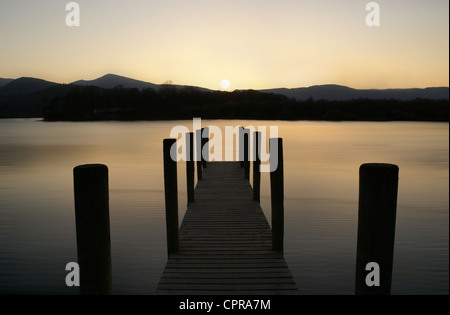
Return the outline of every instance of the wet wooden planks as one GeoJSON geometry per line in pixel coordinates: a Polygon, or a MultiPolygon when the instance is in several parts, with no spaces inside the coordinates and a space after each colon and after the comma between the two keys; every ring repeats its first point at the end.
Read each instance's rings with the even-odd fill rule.
{"type": "Polygon", "coordinates": [[[157,288],[157,294],[191,294],[195,295],[216,294],[298,294],[297,286],[281,253],[272,252],[272,235],[270,227],[258,202],[252,201],[252,189],[248,181],[244,179],[244,171],[239,162],[212,162],[204,169],[203,180],[199,181],[195,190],[195,202],[189,205],[180,228],[180,250],[170,256],[157,288]]]}

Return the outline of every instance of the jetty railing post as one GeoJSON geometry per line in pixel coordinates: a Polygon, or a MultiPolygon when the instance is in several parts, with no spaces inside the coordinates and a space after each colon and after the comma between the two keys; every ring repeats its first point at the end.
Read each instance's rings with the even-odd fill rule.
{"type": "MultiPolygon", "coordinates": [[[[396,217],[398,186],[398,178],[399,170],[398,166],[390,164],[363,164],[360,168],[359,193],[358,225],[356,270],[355,285],[355,294],[359,295],[380,294],[390,294],[391,290],[396,217]],[[374,263],[378,264],[379,270],[379,283],[374,283],[371,275],[369,275],[373,269],[367,264],[374,263]]],[[[374,272],[373,277],[377,276],[374,272]]]]}
{"type": "Polygon", "coordinates": [[[74,189],[74,197],[76,224],[76,232],[78,263],[80,267],[80,293],[83,295],[105,295],[112,294],[111,244],[110,235],[109,203],[108,170],[107,166],[98,164],[76,166],[73,171],[74,189]]]}
{"type": "Polygon", "coordinates": [[[176,157],[176,139],[164,139],[163,144],[164,166],[164,182],[165,196],[166,218],[167,248],[169,257],[173,252],[177,252],[179,248],[178,212],[178,202],[177,179],[177,162],[173,160],[171,154],[171,150],[175,151],[172,155],[176,157]]]}
{"type": "Polygon", "coordinates": [[[202,130],[196,130],[196,148],[197,174],[197,178],[198,180],[202,180],[203,167],[202,156],[202,130]]]}
{"type": "Polygon", "coordinates": [[[243,168],[244,166],[244,151],[245,153],[244,146],[244,131],[245,131],[244,127],[240,126],[239,129],[239,141],[238,139],[239,145],[239,155],[240,167],[243,168]]]}
{"type": "Polygon", "coordinates": [[[250,131],[249,129],[244,129],[244,178],[248,180],[249,180],[250,168],[249,146],[249,141],[250,131]]]}
{"type": "Polygon", "coordinates": [[[187,192],[187,200],[188,204],[195,201],[194,200],[195,169],[194,160],[194,136],[193,132],[189,132],[187,133],[186,134],[186,146],[187,150],[186,159],[186,170],[187,192]]]}
{"type": "Polygon", "coordinates": [[[260,171],[260,160],[261,142],[260,144],[261,138],[261,132],[254,132],[254,144],[253,149],[254,147],[253,156],[254,154],[253,167],[253,200],[256,201],[260,202],[260,185],[261,179],[260,181],[261,176],[260,171]]]}
{"type": "Polygon", "coordinates": [[[202,162],[203,168],[206,168],[207,167],[207,163],[209,160],[209,128],[207,127],[203,128],[202,129],[202,162]]]}
{"type": "Polygon", "coordinates": [[[284,249],[284,186],[283,153],[283,147],[282,138],[272,138],[270,141],[270,158],[271,168],[270,179],[271,201],[272,225],[272,245],[274,251],[283,253],[284,249]],[[276,165],[276,167],[272,167],[272,165],[276,165]]]}

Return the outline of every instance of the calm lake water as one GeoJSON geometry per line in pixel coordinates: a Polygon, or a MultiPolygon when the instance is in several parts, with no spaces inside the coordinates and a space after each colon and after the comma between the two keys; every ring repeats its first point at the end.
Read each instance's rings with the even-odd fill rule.
{"type": "MultiPolygon", "coordinates": [[[[34,119],[0,120],[0,294],[79,294],[78,289],[65,287],[65,264],[77,260],[73,190],[73,168],[80,164],[105,163],[109,169],[113,288],[114,294],[154,294],[166,261],[165,224],[162,161],[162,139],[169,138],[172,127],[183,124],[192,130],[192,121],[160,122],[129,122],[49,123],[34,119]]],[[[359,166],[364,163],[374,162],[398,164],[400,172],[392,294],[449,294],[449,125],[445,123],[390,122],[384,123],[352,122],[314,122],[236,121],[202,121],[202,126],[278,126],[278,135],[283,138],[285,162],[285,256],[302,294],[353,294],[356,259],[356,249],[359,166]]],[[[185,210],[186,196],[184,163],[179,162],[179,208],[181,220],[185,210]]],[[[262,207],[270,222],[269,174],[262,176],[262,207]]]]}

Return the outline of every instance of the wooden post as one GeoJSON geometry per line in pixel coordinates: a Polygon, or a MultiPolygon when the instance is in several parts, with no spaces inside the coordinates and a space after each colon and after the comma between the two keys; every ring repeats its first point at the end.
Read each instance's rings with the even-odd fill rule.
{"type": "Polygon", "coordinates": [[[261,132],[254,132],[254,144],[253,149],[254,147],[253,155],[254,153],[253,168],[253,200],[256,201],[260,202],[260,181],[261,176],[260,171],[260,160],[261,142],[260,144],[261,138],[261,132]]]}
{"type": "Polygon", "coordinates": [[[249,180],[250,167],[249,148],[249,135],[250,131],[248,129],[244,129],[244,178],[248,180],[249,180]]]}
{"type": "Polygon", "coordinates": [[[270,155],[271,171],[270,176],[271,198],[272,224],[272,238],[273,250],[279,252],[283,253],[284,233],[284,190],[283,151],[282,138],[272,138],[270,141],[270,155]]]}
{"type": "MultiPolygon", "coordinates": [[[[398,186],[398,178],[399,170],[398,166],[390,164],[365,164],[360,167],[359,198],[358,223],[357,254],[355,285],[355,294],[362,294],[366,295],[373,294],[390,294],[392,274],[396,217],[398,186]],[[379,281],[378,285],[373,285],[373,279],[369,279],[370,286],[366,282],[366,278],[372,278],[370,274],[372,269],[368,267],[368,263],[376,263],[379,267],[379,281]]],[[[376,272],[372,276],[377,277],[376,272]]]]}
{"type": "Polygon", "coordinates": [[[186,133],[186,146],[187,150],[186,157],[186,170],[187,192],[187,199],[188,205],[192,202],[194,202],[194,186],[195,182],[194,175],[195,177],[194,155],[194,136],[193,132],[188,132],[190,133],[186,133]]]}
{"type": "Polygon", "coordinates": [[[209,128],[207,127],[203,128],[202,129],[202,162],[203,168],[206,168],[207,167],[207,163],[209,160],[209,128]]]}
{"type": "Polygon", "coordinates": [[[242,127],[239,127],[239,155],[240,167],[243,168],[244,168],[244,153],[245,151],[244,146],[245,148],[244,141],[244,127],[240,126],[242,127]]]}
{"type": "Polygon", "coordinates": [[[196,146],[197,174],[197,178],[198,180],[202,180],[203,167],[202,158],[202,130],[196,130],[196,146]]]}
{"type": "MultiPolygon", "coordinates": [[[[180,249],[179,248],[178,213],[178,202],[177,179],[177,162],[172,159],[171,154],[172,147],[176,148],[176,139],[164,139],[163,145],[164,157],[164,181],[165,195],[166,217],[167,248],[169,256],[180,249]]],[[[172,154],[175,155],[176,151],[172,154]]]]}
{"type": "Polygon", "coordinates": [[[92,164],[90,165],[83,165],[75,167],[73,171],[74,185],[74,199],[75,207],[77,247],[78,263],[80,267],[80,293],[84,295],[103,295],[112,294],[111,244],[110,236],[108,172],[107,166],[98,164],[92,164]]]}

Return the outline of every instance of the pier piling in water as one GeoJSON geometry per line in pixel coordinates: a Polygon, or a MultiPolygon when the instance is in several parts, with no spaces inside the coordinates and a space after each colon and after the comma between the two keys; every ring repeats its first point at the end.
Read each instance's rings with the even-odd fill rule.
{"type": "Polygon", "coordinates": [[[195,131],[196,143],[196,150],[197,178],[198,180],[202,180],[203,176],[203,171],[202,152],[202,147],[203,149],[202,140],[202,130],[197,130],[195,131]]]}
{"type": "Polygon", "coordinates": [[[110,231],[108,177],[108,169],[105,165],[97,164],[76,166],[73,171],[76,231],[78,263],[80,267],[80,293],[83,295],[105,295],[112,294],[111,248],[110,231]]]}
{"type": "Polygon", "coordinates": [[[261,132],[254,132],[254,138],[253,153],[254,157],[253,164],[253,200],[256,201],[260,202],[260,186],[261,178],[260,167],[261,161],[260,163],[261,141],[261,132]]]}
{"type": "Polygon", "coordinates": [[[244,179],[249,180],[250,175],[250,157],[249,144],[250,130],[248,129],[244,129],[243,134],[244,146],[243,144],[244,152],[244,179]]]}
{"type": "Polygon", "coordinates": [[[164,167],[164,186],[165,196],[166,218],[167,248],[168,256],[169,256],[179,250],[179,235],[178,212],[178,200],[177,177],[177,162],[172,159],[171,154],[171,150],[176,147],[176,139],[164,139],[163,145],[164,167]]]}
{"type": "Polygon", "coordinates": [[[398,178],[399,170],[398,166],[390,164],[373,164],[363,164],[360,168],[358,221],[357,252],[355,287],[355,294],[360,295],[383,294],[390,294],[391,288],[393,260],[396,217],[398,186],[398,178]],[[366,279],[369,273],[366,268],[369,263],[377,263],[379,266],[379,285],[369,286],[366,279]]]}
{"type": "Polygon", "coordinates": [[[284,178],[283,155],[283,144],[281,138],[272,138],[270,141],[270,159],[271,167],[270,180],[271,202],[272,224],[272,232],[273,250],[282,253],[284,249],[284,178]]]}
{"type": "Polygon", "coordinates": [[[238,137],[239,137],[238,141],[239,145],[239,157],[240,167],[244,168],[244,147],[244,134],[245,130],[243,126],[240,126],[239,129],[238,137]]]}
{"type": "Polygon", "coordinates": [[[201,159],[203,168],[206,168],[207,166],[207,162],[209,162],[209,128],[207,127],[203,128],[201,130],[202,137],[201,140],[202,151],[201,149],[202,155],[201,159]]]}
{"type": "Polygon", "coordinates": [[[194,202],[195,198],[194,193],[195,177],[194,150],[194,136],[193,132],[186,133],[186,146],[187,150],[186,159],[186,171],[187,193],[187,204],[194,202]]]}

